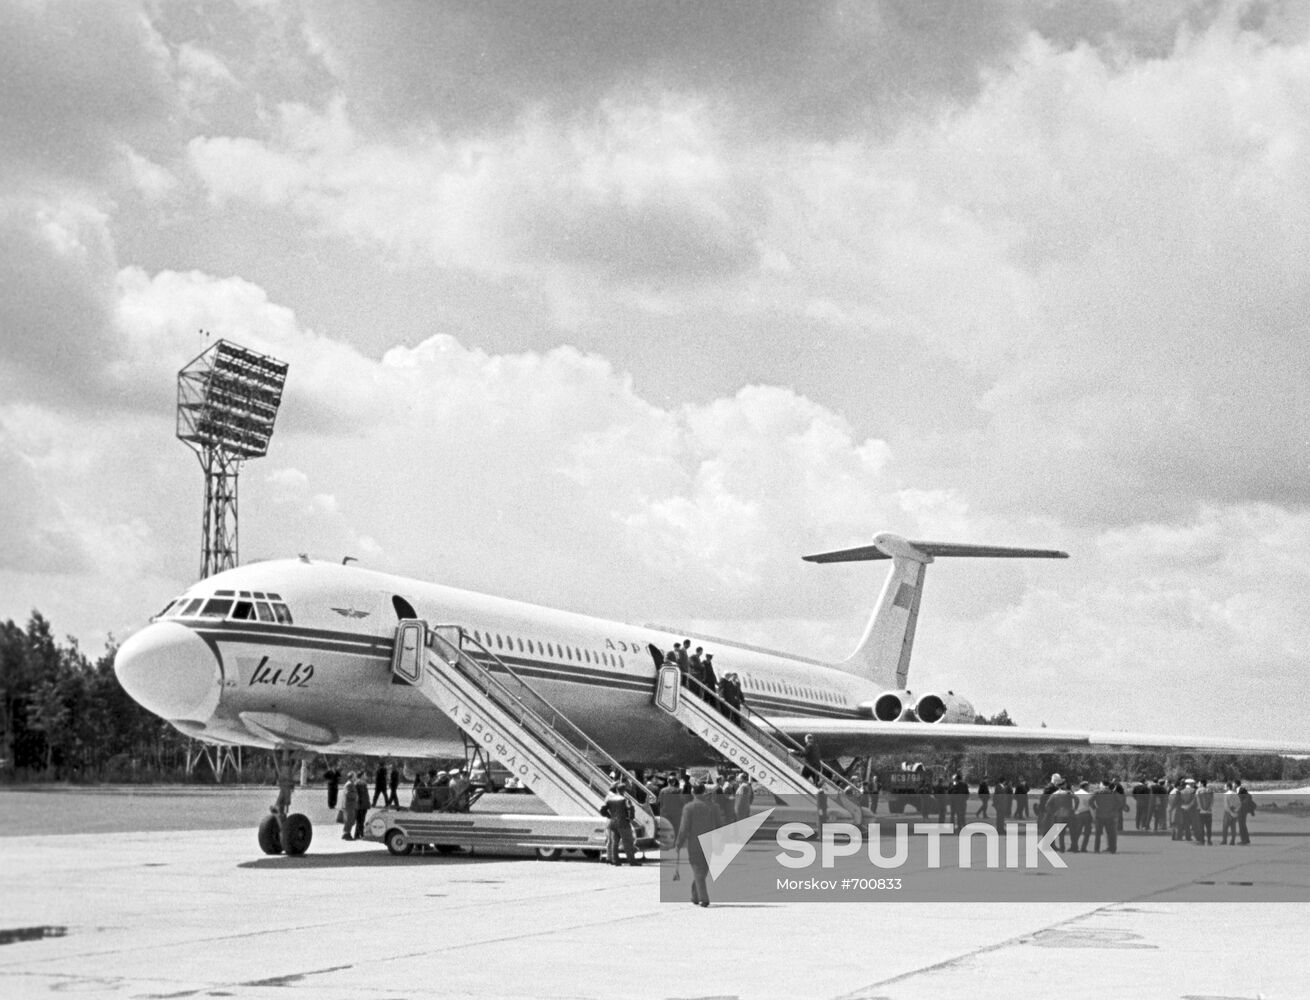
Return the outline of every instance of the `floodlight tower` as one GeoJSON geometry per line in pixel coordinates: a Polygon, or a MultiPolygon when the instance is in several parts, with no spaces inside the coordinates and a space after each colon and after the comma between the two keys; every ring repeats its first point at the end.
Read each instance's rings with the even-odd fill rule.
{"type": "Polygon", "coordinates": [[[200,579],[235,566],[238,560],[238,478],[241,462],[266,455],[280,403],[288,364],[221,339],[180,369],[178,376],[177,437],[196,452],[206,479],[200,579]]]}

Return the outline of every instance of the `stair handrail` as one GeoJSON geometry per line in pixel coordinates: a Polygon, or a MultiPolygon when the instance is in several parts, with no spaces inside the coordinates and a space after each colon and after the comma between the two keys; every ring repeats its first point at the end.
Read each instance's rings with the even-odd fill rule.
{"type": "MultiPolygon", "coordinates": [[[[488,696],[493,696],[493,690],[500,693],[510,704],[498,703],[503,710],[520,712],[517,722],[524,724],[526,717],[534,720],[557,748],[563,748],[572,759],[574,773],[603,798],[609,791],[611,780],[589,756],[589,752],[602,758],[606,767],[611,768],[630,789],[640,784],[633,775],[540,693],[530,685],[463,625],[451,624],[428,626],[428,637],[434,636],[455,651],[458,662],[467,669],[471,664],[474,681],[479,682],[488,696]],[[498,665],[527,697],[521,697],[507,687],[488,667],[464,648],[465,641],[477,648],[498,665]],[[439,633],[440,629],[457,630],[461,643],[457,647],[439,633]],[[545,708],[550,716],[550,720],[527,704],[530,699],[545,708]]],[[[629,792],[624,793],[636,809],[640,809],[653,817],[649,807],[629,792]]]]}
{"type": "MultiPolygon", "coordinates": [[[[725,715],[729,722],[734,721],[734,716],[740,718],[743,729],[758,731],[763,738],[756,741],[767,747],[770,739],[781,744],[788,753],[784,759],[793,765],[792,770],[799,770],[811,765],[799,763],[795,758],[804,754],[803,744],[752,708],[744,700],[740,707],[731,705],[716,691],[694,677],[682,672],[681,679],[684,687],[703,700],[720,708],[726,707],[734,715],[725,715]]],[[[821,776],[833,784],[840,793],[859,795],[860,790],[842,774],[820,760],[819,771],[821,776]]]]}

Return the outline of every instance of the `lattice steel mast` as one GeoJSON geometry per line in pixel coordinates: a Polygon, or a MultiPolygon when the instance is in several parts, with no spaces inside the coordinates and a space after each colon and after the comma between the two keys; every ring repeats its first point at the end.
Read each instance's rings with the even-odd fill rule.
{"type": "Polygon", "coordinates": [[[205,493],[200,575],[201,579],[238,565],[238,477],[242,461],[266,455],[280,403],[288,367],[287,363],[220,339],[181,369],[178,375],[177,437],[196,452],[205,477],[205,493]]]}

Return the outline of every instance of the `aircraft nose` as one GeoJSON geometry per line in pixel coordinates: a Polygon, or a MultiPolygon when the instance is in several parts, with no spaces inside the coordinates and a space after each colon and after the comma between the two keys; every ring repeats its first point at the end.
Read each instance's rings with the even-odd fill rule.
{"type": "Polygon", "coordinates": [[[167,720],[209,721],[217,706],[221,691],[221,675],[217,658],[203,640],[192,630],[178,623],[165,621],[153,623],[130,637],[118,650],[114,662],[114,669],[120,684],[131,697],[149,711],[167,720]]]}

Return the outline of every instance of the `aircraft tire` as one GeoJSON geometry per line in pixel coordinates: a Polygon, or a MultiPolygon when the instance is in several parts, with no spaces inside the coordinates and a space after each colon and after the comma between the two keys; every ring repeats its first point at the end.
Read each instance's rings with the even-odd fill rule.
{"type": "Polygon", "coordinates": [[[449,855],[457,853],[460,849],[459,845],[443,844],[435,845],[437,852],[442,855],[449,855]]]}
{"type": "Polygon", "coordinates": [[[261,821],[258,828],[258,842],[261,849],[266,855],[276,855],[282,853],[278,818],[274,815],[267,815],[261,821]]]}
{"type": "Polygon", "coordinates": [[[538,859],[545,861],[557,861],[561,859],[563,855],[563,850],[558,847],[537,847],[536,852],[538,859]]]}
{"type": "Polygon", "coordinates": [[[393,828],[386,832],[384,839],[385,845],[392,856],[406,856],[412,853],[413,845],[408,842],[403,831],[393,828]]]}
{"type": "Polygon", "coordinates": [[[305,854],[312,841],[313,831],[312,824],[308,817],[303,814],[296,813],[288,816],[286,822],[287,842],[284,846],[285,852],[288,856],[299,856],[305,854]]]}

